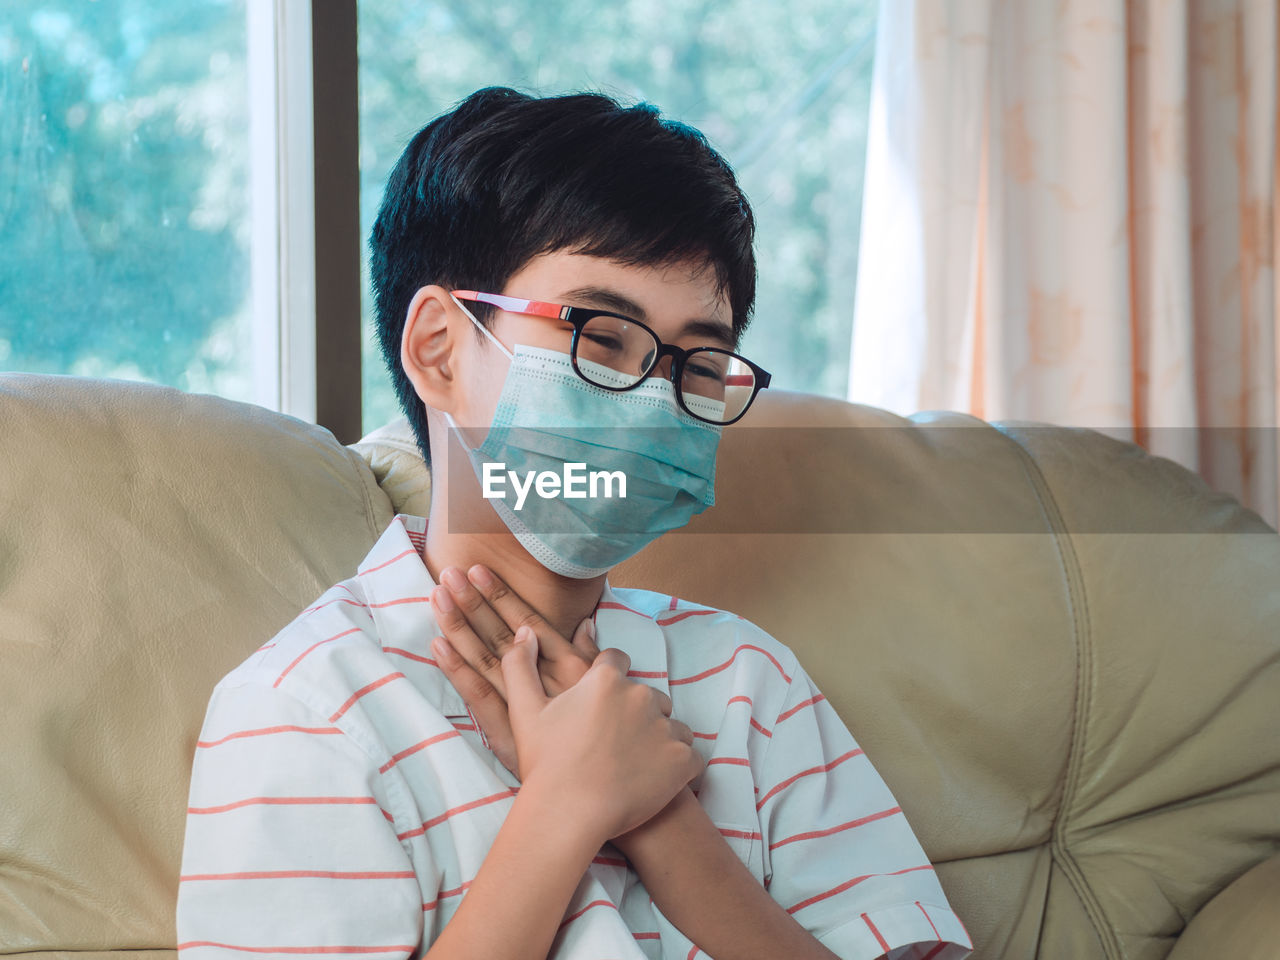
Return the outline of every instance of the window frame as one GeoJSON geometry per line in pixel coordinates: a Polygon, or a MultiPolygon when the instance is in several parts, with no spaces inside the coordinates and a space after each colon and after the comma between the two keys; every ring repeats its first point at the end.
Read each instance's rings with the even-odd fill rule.
{"type": "Polygon", "coordinates": [[[254,399],[257,403],[327,428],[344,444],[361,437],[361,311],[356,0],[271,0],[270,4],[251,1],[246,5],[250,103],[251,259],[254,399]]]}

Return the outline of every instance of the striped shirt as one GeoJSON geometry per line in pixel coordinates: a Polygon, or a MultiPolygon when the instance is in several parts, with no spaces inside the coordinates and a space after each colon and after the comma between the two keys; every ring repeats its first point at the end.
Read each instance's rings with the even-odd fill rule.
{"type": "MultiPolygon", "coordinates": [[[[399,515],[352,577],[334,587],[218,684],[210,701],[193,768],[177,914],[178,948],[188,960],[252,956],[409,957],[424,953],[456,911],[504,819],[519,784],[487,747],[465,705],[429,654],[436,628],[428,599],[434,585],[422,559],[426,521],[399,515]]],[[[694,785],[699,801],[732,848],[777,902],[840,957],[951,960],[967,955],[970,942],[894,798],[846,728],[787,648],[739,616],[645,591],[606,587],[595,614],[599,646],[623,649],[631,659],[630,676],[670,695],[675,716],[691,726],[707,767],[694,785]]],[[[594,859],[573,896],[551,954],[555,958],[694,958],[701,951],[662,916],[619,851],[607,844],[594,859]]]]}

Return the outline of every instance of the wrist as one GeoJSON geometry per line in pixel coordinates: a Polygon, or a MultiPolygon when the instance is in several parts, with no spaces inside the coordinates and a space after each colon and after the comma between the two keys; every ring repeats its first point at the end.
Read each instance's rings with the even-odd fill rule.
{"type": "Polygon", "coordinates": [[[636,866],[649,855],[649,851],[662,847],[678,838],[692,818],[706,816],[689,786],[684,786],[667,805],[652,818],[634,829],[612,838],[612,844],[636,866]]]}
{"type": "Polygon", "coordinates": [[[546,825],[546,830],[556,832],[558,841],[583,849],[594,855],[609,838],[609,829],[604,811],[596,810],[582,798],[553,779],[541,779],[534,774],[522,782],[516,800],[527,810],[527,815],[546,825]]]}

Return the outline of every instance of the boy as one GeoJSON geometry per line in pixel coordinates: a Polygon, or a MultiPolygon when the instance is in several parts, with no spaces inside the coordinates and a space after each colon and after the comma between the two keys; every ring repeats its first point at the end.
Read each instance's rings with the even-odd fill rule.
{"type": "Polygon", "coordinates": [[[753,219],[729,168],[696,131],[595,95],[536,99],[498,88],[479,91],[417,134],[393,170],[371,242],[379,330],[385,357],[424,456],[435,466],[429,520],[398,516],[352,578],[332,589],[214,690],[194,766],[178,913],[179,949],[194,957],[251,953],[457,957],[827,957],[960,958],[970,945],[892,796],[790,652],[756,627],[729,614],[642,591],[612,591],[604,572],[711,503],[719,429],[744,414],[769,374],[734,351],[754,301],[753,219]]]}

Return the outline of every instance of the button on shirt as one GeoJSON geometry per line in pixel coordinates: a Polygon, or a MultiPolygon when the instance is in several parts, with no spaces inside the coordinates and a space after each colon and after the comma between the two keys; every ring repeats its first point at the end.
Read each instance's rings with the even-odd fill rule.
{"type": "MultiPolygon", "coordinates": [[[[487,747],[468,709],[429,654],[437,628],[427,599],[434,585],[422,559],[426,526],[422,518],[398,516],[351,579],[337,585],[217,685],[210,701],[193,768],[178,906],[178,948],[188,960],[267,954],[407,957],[424,954],[452,916],[478,871],[520,784],[487,747]]],[[[787,648],[738,616],[645,591],[606,588],[595,614],[599,647],[618,647],[631,657],[630,677],[670,694],[674,715],[690,726],[707,767],[695,785],[697,798],[733,850],[781,906],[839,957],[950,960],[967,955],[970,942],[896,802],[844,725],[787,648]]],[[[607,844],[594,859],[574,895],[551,951],[554,958],[693,958],[699,948],[664,918],[623,856],[607,844]]]]}

